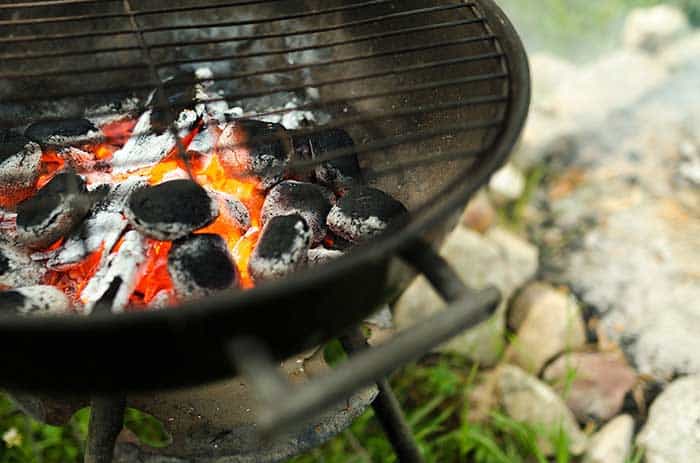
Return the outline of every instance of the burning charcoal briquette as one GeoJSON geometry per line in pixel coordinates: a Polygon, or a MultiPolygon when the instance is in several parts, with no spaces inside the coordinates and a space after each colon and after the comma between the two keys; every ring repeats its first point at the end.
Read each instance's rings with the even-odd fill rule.
{"type": "Polygon", "coordinates": [[[213,190],[207,190],[213,195],[219,199],[221,206],[225,207],[227,215],[234,220],[242,232],[247,231],[251,225],[251,218],[250,213],[244,204],[232,195],[226,193],[213,190]]]}
{"type": "Polygon", "coordinates": [[[37,263],[33,261],[27,253],[7,243],[0,242],[0,288],[10,288],[37,284],[45,274],[45,270],[37,263]]]}
{"type": "Polygon", "coordinates": [[[323,247],[318,247],[308,250],[308,263],[311,265],[318,265],[328,263],[343,256],[345,254],[341,251],[337,250],[327,249],[323,247]]]}
{"type": "Polygon", "coordinates": [[[218,151],[222,163],[230,175],[248,176],[260,179],[260,186],[264,189],[268,189],[283,180],[293,150],[291,137],[282,125],[253,120],[237,120],[226,125],[218,141],[218,151]]]}
{"type": "Polygon", "coordinates": [[[219,291],[235,287],[238,283],[238,277],[235,265],[222,237],[214,234],[200,234],[187,237],[175,242],[168,256],[168,272],[172,280],[177,295],[181,298],[187,299],[207,296],[219,291]]]}
{"type": "Polygon", "coordinates": [[[93,196],[87,192],[84,180],[79,176],[69,172],[64,172],[58,174],[34,195],[17,205],[17,235],[20,242],[32,248],[44,248],[69,234],[83,219],[88,213],[93,203],[93,196]]]}
{"type": "Polygon", "coordinates": [[[330,188],[337,193],[342,193],[351,187],[362,183],[362,175],[353,140],[345,130],[338,128],[333,128],[303,136],[294,137],[296,154],[303,159],[316,159],[328,156],[341,155],[321,162],[315,168],[316,179],[322,184],[330,188]]]}
{"type": "Polygon", "coordinates": [[[132,226],[146,235],[159,240],[174,240],[185,236],[192,232],[209,224],[217,218],[219,213],[217,202],[208,194],[206,190],[191,180],[173,180],[154,186],[138,189],[131,194],[125,213],[132,226]]]}
{"type": "Polygon", "coordinates": [[[366,241],[384,232],[390,225],[406,216],[407,212],[406,208],[398,201],[382,191],[368,187],[354,187],[338,200],[337,204],[333,207],[328,216],[327,221],[328,226],[333,233],[353,243],[358,243],[366,241]]]}
{"type": "Polygon", "coordinates": [[[36,143],[16,132],[0,130],[0,195],[7,195],[12,194],[18,191],[29,189],[35,185],[40,173],[39,169],[42,153],[41,147],[36,143]]]}
{"type": "Polygon", "coordinates": [[[62,146],[77,145],[89,142],[99,141],[101,133],[93,123],[86,119],[58,119],[56,120],[45,120],[34,123],[25,130],[25,136],[29,139],[43,146],[62,146]]]}
{"type": "Polygon", "coordinates": [[[196,77],[193,71],[179,71],[176,75],[168,78],[150,96],[147,106],[151,107],[150,118],[152,128],[155,133],[161,134],[167,130],[174,121],[173,118],[175,114],[184,109],[194,108],[195,104],[196,89],[194,84],[196,77]]]}
{"type": "Polygon", "coordinates": [[[297,214],[273,217],[265,224],[256,247],[251,255],[248,267],[249,272],[255,281],[259,281],[284,277],[305,265],[307,260],[307,256],[311,241],[311,230],[302,217],[297,214]]]}
{"type": "Polygon", "coordinates": [[[297,214],[301,215],[312,230],[312,244],[319,244],[327,234],[326,218],[332,207],[331,199],[332,195],[328,190],[321,186],[309,183],[288,180],[277,185],[271,189],[265,199],[261,214],[263,224],[268,222],[273,217],[283,215],[297,214]]]}
{"type": "Polygon", "coordinates": [[[44,285],[29,286],[12,290],[0,292],[0,313],[13,313],[23,315],[57,315],[69,312],[71,305],[70,301],[66,295],[54,286],[44,285]]]}

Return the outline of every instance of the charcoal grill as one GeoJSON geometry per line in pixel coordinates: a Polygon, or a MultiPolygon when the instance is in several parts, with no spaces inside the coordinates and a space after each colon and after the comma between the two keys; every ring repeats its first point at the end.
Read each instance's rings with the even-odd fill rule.
{"type": "MultiPolygon", "coordinates": [[[[338,261],[241,293],[223,293],[172,310],[114,315],[98,313],[88,318],[35,319],[4,316],[0,320],[0,347],[6,352],[0,385],[24,392],[93,397],[93,425],[88,445],[89,461],[107,461],[120,421],[126,393],[194,386],[244,373],[256,390],[277,394],[290,392],[273,372],[273,362],[299,354],[345,332],[346,348],[356,351],[348,366],[294,391],[288,400],[258,414],[263,429],[281,430],[379,379],[378,411],[403,461],[419,460],[384,377],[388,372],[487,317],[499,300],[495,290],[474,291],[466,288],[427,243],[439,243],[453,225],[461,206],[505,161],[523,126],[529,101],[529,77],[525,52],[509,21],[492,0],[367,0],[363,1],[225,0],[207,2],[140,0],[44,0],[0,5],[0,128],[21,127],[40,119],[85,115],[86,108],[107,107],[130,96],[144,100],[149,90],[191,85],[193,81],[164,79],[179,69],[210,65],[222,100],[233,103],[268,100],[295,93],[314,95],[313,102],[294,110],[319,110],[331,116],[325,127],[344,127],[356,142],[362,170],[369,183],[401,200],[410,209],[410,220],[338,261]],[[400,262],[425,275],[452,307],[432,320],[375,349],[361,349],[365,341],[346,333],[400,290],[415,273],[400,262]]],[[[306,170],[324,159],[298,161],[293,167],[306,170]]],[[[179,109],[164,98],[156,103],[166,112],[179,109]]],[[[283,109],[258,114],[290,112],[283,109]]]]}

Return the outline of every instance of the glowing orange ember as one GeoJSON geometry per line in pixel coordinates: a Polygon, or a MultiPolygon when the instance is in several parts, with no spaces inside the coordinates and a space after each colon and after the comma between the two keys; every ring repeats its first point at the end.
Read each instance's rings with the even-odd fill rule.
{"type": "MultiPolygon", "coordinates": [[[[79,302],[81,292],[98,269],[104,251],[102,247],[94,252],[77,264],[70,266],[59,271],[55,270],[49,271],[44,278],[44,284],[52,285],[63,291],[75,302],[79,302]]],[[[56,243],[50,247],[55,248],[56,243]]]]}
{"type": "Polygon", "coordinates": [[[50,150],[45,150],[42,154],[41,162],[40,166],[41,172],[36,185],[37,190],[41,188],[51,180],[57,172],[64,167],[65,161],[62,157],[60,157],[56,151],[50,150]]]}
{"type": "Polygon", "coordinates": [[[146,259],[141,268],[139,281],[130,299],[131,306],[136,309],[148,306],[156,295],[161,291],[172,291],[173,285],[169,274],[167,270],[167,258],[169,250],[172,246],[172,242],[152,240],[148,239],[146,259]]]}

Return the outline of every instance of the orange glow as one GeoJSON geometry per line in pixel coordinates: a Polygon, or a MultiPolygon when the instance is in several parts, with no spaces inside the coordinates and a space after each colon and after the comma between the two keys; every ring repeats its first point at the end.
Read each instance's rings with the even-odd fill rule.
{"type": "MultiPolygon", "coordinates": [[[[68,295],[74,302],[78,302],[82,291],[98,269],[103,253],[103,247],[100,248],[78,263],[60,270],[52,270],[47,273],[44,278],[44,284],[53,285],[68,295]]],[[[55,242],[52,249],[56,244],[55,242]]]]}
{"type": "Polygon", "coordinates": [[[105,143],[118,146],[123,146],[131,136],[137,121],[136,119],[122,119],[108,123],[100,128],[105,137],[105,143]]]}
{"type": "Polygon", "coordinates": [[[65,160],[58,155],[54,150],[45,150],[42,154],[40,168],[40,175],[35,186],[37,190],[41,188],[49,182],[55,175],[58,171],[64,167],[65,160]]]}
{"type": "Polygon", "coordinates": [[[147,243],[146,261],[141,265],[140,277],[133,294],[130,298],[130,305],[135,308],[145,308],[161,290],[166,290],[171,291],[173,288],[173,284],[167,269],[167,256],[173,243],[166,241],[160,241],[149,239],[147,243]]]}

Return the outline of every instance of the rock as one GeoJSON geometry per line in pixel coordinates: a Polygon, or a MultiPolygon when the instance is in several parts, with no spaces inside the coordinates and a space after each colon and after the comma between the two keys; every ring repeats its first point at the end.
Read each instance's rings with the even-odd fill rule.
{"type": "MultiPolygon", "coordinates": [[[[579,428],[574,416],[557,393],[546,384],[517,367],[510,365],[503,365],[499,370],[499,377],[498,384],[500,399],[508,415],[516,420],[543,427],[554,432],[561,428],[568,436],[570,440],[569,450],[575,455],[580,455],[586,449],[586,437],[579,428]]],[[[551,453],[551,444],[542,441],[541,448],[547,453],[551,453]]]]}
{"type": "Polygon", "coordinates": [[[499,401],[498,392],[498,370],[491,370],[482,373],[477,377],[475,386],[467,390],[465,400],[466,405],[463,414],[463,418],[472,423],[479,423],[487,421],[490,417],[492,412],[497,409],[499,401]]]}
{"type": "MultiPolygon", "coordinates": [[[[452,340],[442,347],[443,351],[456,352],[466,356],[483,366],[493,365],[498,359],[504,347],[505,311],[505,302],[516,289],[534,276],[538,263],[538,252],[536,247],[499,227],[492,228],[485,235],[460,227],[450,235],[440,252],[455,269],[466,284],[477,289],[492,285],[497,286],[502,293],[504,301],[491,319],[452,340]]],[[[404,329],[420,321],[446,306],[432,288],[425,278],[421,276],[416,279],[400,298],[395,307],[397,328],[404,329]]]]}
{"type": "Polygon", "coordinates": [[[634,419],[629,415],[622,415],[617,417],[608,423],[594,435],[590,439],[588,448],[584,456],[583,463],[625,463],[631,455],[632,447],[632,441],[634,430],[634,419]]]}
{"type": "Polygon", "coordinates": [[[629,14],[625,22],[623,32],[623,41],[625,46],[631,49],[637,49],[654,53],[686,33],[690,28],[687,16],[678,7],[663,4],[653,7],[635,9],[629,14]]]}
{"type": "Polygon", "coordinates": [[[544,370],[543,377],[547,382],[551,383],[565,400],[568,406],[580,422],[585,422],[592,418],[599,421],[606,421],[618,414],[623,406],[625,396],[635,385],[637,381],[637,374],[627,363],[621,352],[602,352],[590,353],[579,352],[562,355],[544,370]]]}
{"type": "Polygon", "coordinates": [[[524,192],[526,184],[526,179],[522,172],[512,164],[508,163],[493,175],[489,183],[489,191],[496,204],[504,204],[511,201],[517,200],[524,192]]]}
{"type": "Polygon", "coordinates": [[[571,296],[541,283],[537,283],[525,289],[515,302],[516,312],[515,316],[511,316],[509,321],[511,326],[516,325],[515,338],[506,351],[506,360],[532,373],[538,373],[547,361],[568,349],[573,349],[583,346],[586,340],[585,329],[579,306],[571,296]]]}
{"type": "Polygon", "coordinates": [[[534,105],[538,104],[539,100],[549,94],[559,86],[561,82],[571,78],[576,72],[576,65],[561,58],[546,52],[537,52],[532,54],[529,60],[530,64],[531,78],[532,82],[533,100],[534,105]]]}
{"type": "Polygon", "coordinates": [[[462,218],[462,222],[466,227],[481,233],[486,232],[493,224],[496,219],[496,212],[489,199],[488,195],[485,192],[481,191],[469,202],[465,210],[462,218]]]}
{"type": "Polygon", "coordinates": [[[696,375],[674,381],[652,404],[647,422],[637,439],[637,445],[644,451],[646,463],[675,463],[700,461],[700,376],[696,375]]]}

